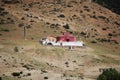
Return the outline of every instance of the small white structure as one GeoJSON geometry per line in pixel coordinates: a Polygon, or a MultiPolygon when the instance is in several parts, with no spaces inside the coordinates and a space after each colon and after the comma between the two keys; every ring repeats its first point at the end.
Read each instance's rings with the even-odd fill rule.
{"type": "Polygon", "coordinates": [[[44,45],[48,45],[57,46],[61,46],[65,47],[70,46],[80,47],[84,46],[84,43],[81,41],[68,42],[57,42],[51,41],[48,39],[44,38],[39,41],[44,45]]]}
{"type": "Polygon", "coordinates": [[[76,41],[76,37],[66,32],[63,33],[63,34],[56,37],[49,36],[45,38],[43,38],[39,41],[44,45],[48,45],[57,46],[64,46],[62,47],[66,46],[64,47],[70,46],[68,47],[72,46],[71,47],[73,46],[78,47],[84,46],[84,43],[81,41],[76,41]]]}

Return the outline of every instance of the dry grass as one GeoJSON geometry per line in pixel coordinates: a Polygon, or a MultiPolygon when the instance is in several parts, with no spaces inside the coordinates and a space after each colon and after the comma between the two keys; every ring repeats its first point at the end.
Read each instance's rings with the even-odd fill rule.
{"type": "MultiPolygon", "coordinates": [[[[4,74],[10,77],[12,72],[19,71],[23,71],[24,75],[20,75],[22,79],[31,79],[36,80],[40,79],[43,80],[46,76],[51,80],[55,80],[55,77],[57,80],[61,80],[61,75],[64,75],[63,80],[67,79],[71,79],[75,80],[79,79],[84,78],[84,80],[88,80],[89,77],[91,79],[90,80],[94,79],[100,74],[99,72],[99,68],[105,68],[114,67],[118,66],[120,61],[119,54],[120,50],[119,49],[119,44],[109,43],[111,42],[101,42],[97,40],[98,38],[102,39],[103,38],[112,40],[116,40],[120,44],[119,37],[119,25],[118,25],[120,17],[119,15],[115,14],[109,10],[102,7],[95,3],[82,2],[80,6],[79,4],[75,2],[71,2],[68,0],[63,4],[58,4],[54,5],[52,0],[50,0],[50,3],[45,1],[42,2],[41,0],[38,3],[33,1],[32,4],[31,4],[31,0],[26,0],[21,4],[17,4],[11,5],[7,4],[3,5],[3,6],[7,12],[9,12],[10,13],[3,17],[0,17],[1,18],[7,19],[9,17],[13,18],[15,22],[15,24],[0,24],[0,35],[1,33],[0,40],[0,73],[1,77],[4,74]],[[39,44],[39,39],[48,36],[56,36],[61,34],[61,32],[65,32],[66,31],[70,32],[76,36],[78,40],[80,40],[84,41],[87,47],[85,48],[76,48],[73,50],[68,50],[68,48],[45,46],[39,44]],[[27,29],[27,40],[24,40],[23,33],[23,27],[29,25],[32,27],[27,29]],[[85,35],[81,35],[80,33],[85,31],[85,28],[88,28],[89,35],[88,38],[85,38],[85,35]],[[67,24],[70,26],[70,29],[66,29],[62,26],[67,24]],[[63,18],[57,17],[62,13],[65,17],[63,18]],[[18,25],[23,22],[25,26],[19,27],[18,26],[18,25]],[[17,47],[19,51],[15,53],[14,48],[17,47]],[[25,76],[27,73],[31,73],[31,76],[25,76]],[[110,33],[116,36],[108,36],[109,32],[110,33]],[[26,64],[29,69],[28,69],[24,67],[26,64]],[[91,43],[91,41],[96,41],[96,43],[91,43]],[[104,31],[103,28],[108,28],[104,31]],[[28,5],[34,5],[32,7],[28,5]],[[23,20],[23,16],[24,18],[26,20],[23,20]],[[28,11],[26,10],[29,9],[28,11]],[[4,32],[7,31],[9,32],[4,32]],[[70,77],[73,76],[72,78],[70,77]]],[[[5,78],[7,79],[11,79],[11,77],[5,78]]]]}

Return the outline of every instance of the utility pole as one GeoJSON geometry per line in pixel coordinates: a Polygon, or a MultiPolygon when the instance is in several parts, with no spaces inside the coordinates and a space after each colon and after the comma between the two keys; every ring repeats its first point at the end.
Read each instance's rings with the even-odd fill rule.
{"type": "Polygon", "coordinates": [[[26,36],[27,30],[26,32],[26,27],[24,27],[24,38],[26,41],[26,36]]]}

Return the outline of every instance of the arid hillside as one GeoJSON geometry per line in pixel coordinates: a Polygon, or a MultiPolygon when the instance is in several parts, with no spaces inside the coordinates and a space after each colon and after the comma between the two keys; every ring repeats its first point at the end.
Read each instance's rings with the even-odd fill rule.
{"type": "MultiPolygon", "coordinates": [[[[120,20],[119,9],[116,8],[112,9],[110,5],[105,2],[105,4],[101,3],[100,0],[0,0],[0,80],[57,80],[96,80],[97,76],[101,74],[101,70],[108,68],[114,68],[120,71],[120,28],[120,20]],[[85,43],[86,46],[81,48],[77,48],[70,50],[66,47],[60,47],[44,46],[39,44],[39,40],[44,37],[51,36],[55,37],[64,32],[68,32],[76,37],[78,41],[81,40],[85,43]],[[26,28],[26,40],[24,40],[24,28],[26,28]]],[[[104,0],[107,1],[109,0],[104,0]]]]}
{"type": "MultiPolygon", "coordinates": [[[[97,4],[95,1],[89,0],[83,1],[85,0],[45,0],[47,1],[39,0],[19,0],[1,0],[0,7],[0,40],[20,40],[24,39],[24,27],[28,28],[27,29],[27,39],[30,40],[39,41],[39,39],[48,36],[54,36],[59,35],[63,32],[69,32],[77,37],[78,40],[84,40],[88,42],[91,42],[99,44],[104,45],[107,47],[113,47],[113,45],[117,45],[117,47],[120,43],[120,31],[119,33],[120,27],[120,15],[117,14],[106,8],[101,5],[97,4]]],[[[119,49],[115,47],[114,47],[115,51],[119,49]]]]}
{"type": "Polygon", "coordinates": [[[14,39],[18,35],[20,36],[17,38],[22,39],[23,37],[23,27],[27,27],[28,29],[28,38],[36,38],[36,39],[40,38],[49,34],[52,35],[60,33],[66,31],[71,32],[71,33],[80,35],[80,33],[84,32],[86,29],[90,36],[88,37],[92,37],[95,39],[104,38],[108,40],[110,36],[110,40],[117,40],[114,42],[120,42],[118,38],[120,38],[120,32],[119,34],[120,26],[120,17],[119,15],[114,13],[108,9],[105,8],[98,4],[93,2],[90,0],[82,1],[84,0],[45,0],[47,1],[39,0],[33,0],[35,1],[29,0],[20,1],[18,0],[1,0],[0,7],[0,26],[1,30],[0,35],[1,33],[1,39],[10,36],[12,37],[9,37],[14,39]]]}

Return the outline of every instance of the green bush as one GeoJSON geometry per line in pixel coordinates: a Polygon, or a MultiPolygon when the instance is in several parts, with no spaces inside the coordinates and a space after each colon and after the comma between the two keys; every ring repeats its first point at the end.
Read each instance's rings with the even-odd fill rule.
{"type": "Polygon", "coordinates": [[[3,35],[1,34],[0,34],[1,37],[3,35]]]}
{"type": "Polygon", "coordinates": [[[0,7],[0,12],[4,11],[5,9],[2,7],[0,7]]]}
{"type": "Polygon", "coordinates": [[[107,69],[103,70],[102,74],[99,75],[97,79],[98,80],[120,80],[120,73],[115,69],[109,68],[111,69],[107,69]]]}
{"type": "Polygon", "coordinates": [[[11,31],[10,30],[6,28],[1,28],[0,31],[7,32],[11,31]]]}
{"type": "Polygon", "coordinates": [[[107,29],[108,28],[103,28],[101,29],[106,31],[107,29]]]}
{"type": "Polygon", "coordinates": [[[69,24],[67,24],[63,26],[65,29],[70,29],[70,28],[69,24]]]}
{"type": "Polygon", "coordinates": [[[18,72],[14,72],[13,71],[12,76],[20,76],[20,73],[18,72]]]}
{"type": "Polygon", "coordinates": [[[48,77],[44,77],[44,79],[48,79],[48,77]]]}
{"type": "Polygon", "coordinates": [[[111,33],[109,33],[108,36],[113,36],[113,34],[111,33]]]}
{"type": "Polygon", "coordinates": [[[2,0],[3,3],[8,4],[15,4],[21,2],[18,0],[2,0]]]}
{"type": "Polygon", "coordinates": [[[93,41],[90,42],[92,43],[97,43],[97,42],[93,40],[93,41]]]}
{"type": "Polygon", "coordinates": [[[20,23],[19,22],[18,27],[23,27],[24,25],[24,23],[20,23]]]}
{"type": "Polygon", "coordinates": [[[27,76],[31,76],[31,73],[28,73],[27,76]]]}
{"type": "Polygon", "coordinates": [[[19,51],[18,47],[15,47],[14,50],[15,52],[19,52],[19,51]]]}
{"type": "Polygon", "coordinates": [[[85,32],[81,32],[80,34],[81,36],[85,36],[87,34],[85,32]]]}

